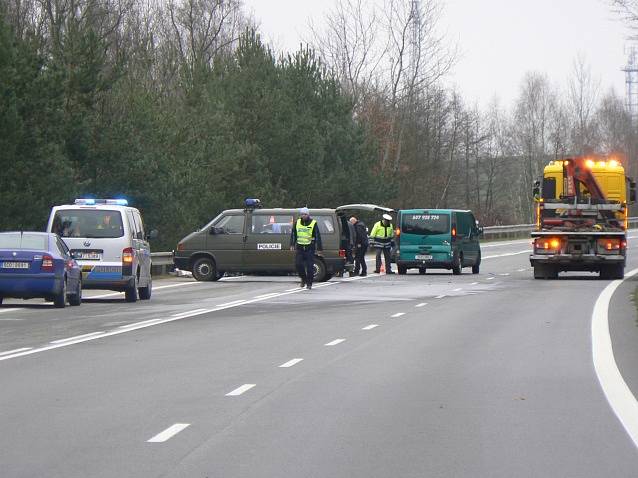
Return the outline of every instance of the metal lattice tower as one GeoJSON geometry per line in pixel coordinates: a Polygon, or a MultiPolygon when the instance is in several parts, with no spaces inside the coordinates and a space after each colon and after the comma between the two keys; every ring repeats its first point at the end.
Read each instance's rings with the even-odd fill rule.
{"type": "Polygon", "coordinates": [[[632,124],[635,128],[638,122],[638,46],[635,42],[625,47],[625,51],[628,57],[627,65],[622,69],[625,73],[626,96],[625,100],[627,110],[630,116],[632,124]]]}

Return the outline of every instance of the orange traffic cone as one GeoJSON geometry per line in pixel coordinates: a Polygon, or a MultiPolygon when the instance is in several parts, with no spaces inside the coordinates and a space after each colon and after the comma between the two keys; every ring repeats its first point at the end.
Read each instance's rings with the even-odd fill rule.
{"type": "Polygon", "coordinates": [[[382,263],[380,267],[380,273],[385,273],[385,267],[383,263],[382,263]]]}

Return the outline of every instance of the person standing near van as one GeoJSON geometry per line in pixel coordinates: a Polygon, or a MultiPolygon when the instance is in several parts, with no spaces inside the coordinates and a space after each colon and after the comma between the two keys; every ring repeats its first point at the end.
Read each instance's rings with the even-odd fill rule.
{"type": "Polygon", "coordinates": [[[365,257],[369,244],[367,229],[364,223],[353,216],[349,221],[354,227],[355,231],[355,244],[354,248],[355,252],[355,256],[354,275],[356,276],[360,274],[363,277],[367,275],[367,265],[365,261],[365,257]]]}
{"type": "Polygon", "coordinates": [[[295,264],[301,280],[301,288],[306,287],[309,291],[312,287],[312,283],[314,274],[314,261],[315,253],[319,254],[323,249],[319,229],[316,221],[310,217],[310,213],[308,207],[304,207],[299,210],[300,217],[297,220],[292,230],[290,248],[292,250],[296,250],[295,264]]]}
{"type": "Polygon", "coordinates": [[[373,245],[376,249],[376,266],[375,273],[380,273],[381,265],[381,256],[383,253],[385,264],[386,274],[395,274],[391,269],[391,252],[394,235],[394,227],[391,222],[392,218],[389,214],[383,214],[382,220],[375,223],[371,232],[370,235],[373,245]]]}

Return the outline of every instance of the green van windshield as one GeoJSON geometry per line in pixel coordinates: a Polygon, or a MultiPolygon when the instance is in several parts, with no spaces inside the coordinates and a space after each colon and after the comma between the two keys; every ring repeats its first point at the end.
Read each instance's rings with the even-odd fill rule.
{"type": "Polygon", "coordinates": [[[449,215],[443,214],[407,214],[402,216],[402,233],[407,234],[418,234],[422,235],[441,234],[449,233],[449,215]]]}

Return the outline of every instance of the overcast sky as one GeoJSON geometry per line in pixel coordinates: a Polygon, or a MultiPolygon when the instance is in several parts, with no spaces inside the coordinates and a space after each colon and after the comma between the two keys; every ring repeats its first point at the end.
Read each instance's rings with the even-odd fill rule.
{"type": "MultiPolygon", "coordinates": [[[[531,70],[546,72],[552,82],[562,87],[566,86],[576,55],[583,54],[594,76],[599,79],[603,91],[613,87],[619,94],[624,95],[624,74],[620,69],[626,64],[625,44],[626,30],[610,9],[606,0],[443,0],[445,14],[441,24],[451,41],[457,41],[461,51],[460,59],[447,81],[456,85],[468,102],[486,106],[496,94],[504,106],[515,100],[524,73],[531,70]]],[[[324,15],[334,4],[336,0],[244,0],[245,6],[261,24],[261,33],[279,50],[296,50],[301,40],[308,36],[307,22],[312,17],[314,24],[320,24],[324,15]]]]}

